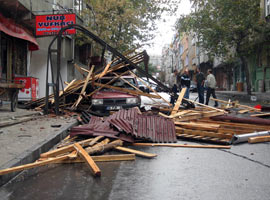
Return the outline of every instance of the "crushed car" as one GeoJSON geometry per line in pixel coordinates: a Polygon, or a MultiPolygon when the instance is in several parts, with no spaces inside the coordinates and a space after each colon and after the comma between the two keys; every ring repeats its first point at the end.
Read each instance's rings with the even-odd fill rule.
{"type": "MultiPolygon", "coordinates": [[[[129,94],[123,91],[120,91],[109,88],[103,88],[97,92],[92,96],[91,103],[91,110],[100,113],[108,114],[111,111],[116,111],[125,108],[140,107],[141,103],[141,99],[139,95],[129,94]]],[[[136,79],[132,76],[127,75],[125,76],[121,76],[121,78],[117,79],[109,84],[111,86],[127,89],[131,90],[135,90],[131,85],[138,87],[138,83],[136,79]]],[[[115,76],[105,76],[98,80],[101,84],[108,84],[111,80],[115,78],[115,76]]]]}

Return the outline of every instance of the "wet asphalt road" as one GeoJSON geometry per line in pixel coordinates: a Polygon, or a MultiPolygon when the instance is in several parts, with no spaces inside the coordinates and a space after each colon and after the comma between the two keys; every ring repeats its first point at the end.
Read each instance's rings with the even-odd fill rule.
{"type": "MultiPolygon", "coordinates": [[[[107,163],[97,163],[101,170],[102,174],[100,178],[94,178],[88,167],[84,164],[57,164],[30,170],[27,170],[11,182],[0,188],[0,200],[21,200],[25,199],[36,200],[60,200],[64,199],[71,200],[75,199],[82,200],[86,199],[97,200],[103,200],[107,199],[116,200],[122,200],[126,199],[135,200],[145,200],[149,199],[158,200],[176,200],[180,199],[217,200],[229,199],[246,200],[270,200],[270,143],[263,143],[261,144],[245,144],[235,145],[229,150],[156,147],[147,147],[135,148],[146,152],[159,154],[156,158],[152,159],[141,158],[137,157],[135,161],[113,162],[107,163]]],[[[179,141],[180,144],[187,143],[193,144],[194,143],[184,141],[179,141]]]]}
{"type": "Polygon", "coordinates": [[[101,178],[94,178],[89,169],[85,164],[62,164],[30,170],[27,171],[12,182],[0,188],[0,198],[9,200],[38,199],[54,200],[67,199],[82,199],[102,200],[106,199],[119,200],[125,199],[136,200],[154,199],[155,200],[166,199],[170,200],[185,199],[203,199],[212,200],[225,199],[252,200],[256,199],[263,200],[270,200],[270,158],[269,154],[270,150],[270,143],[262,144],[244,144],[233,146],[231,150],[198,149],[158,147],[139,148],[147,152],[157,153],[158,157],[152,159],[136,158],[136,161],[115,162],[105,163],[97,163],[102,172],[101,178]]]}

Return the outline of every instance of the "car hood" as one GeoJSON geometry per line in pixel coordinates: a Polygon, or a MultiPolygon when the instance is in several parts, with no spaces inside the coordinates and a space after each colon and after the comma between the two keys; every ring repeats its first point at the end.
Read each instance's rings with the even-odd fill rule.
{"type": "Polygon", "coordinates": [[[91,97],[94,99],[104,99],[119,98],[128,98],[137,97],[134,95],[128,94],[123,92],[115,91],[101,91],[96,93],[91,97]]]}

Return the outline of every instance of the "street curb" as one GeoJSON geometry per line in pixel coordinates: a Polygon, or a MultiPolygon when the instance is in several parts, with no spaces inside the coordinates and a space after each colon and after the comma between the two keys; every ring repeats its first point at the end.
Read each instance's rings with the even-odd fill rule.
{"type": "MultiPolygon", "coordinates": [[[[34,162],[39,158],[41,153],[47,152],[49,150],[56,144],[66,137],[68,134],[68,130],[72,127],[77,125],[78,123],[76,119],[74,119],[74,121],[64,126],[52,136],[51,136],[47,138],[43,141],[35,145],[12,160],[8,162],[1,166],[0,165],[1,169],[4,169],[12,167],[26,164],[34,162]]],[[[0,176],[0,186],[2,186],[5,184],[21,172],[15,172],[0,176]]]]}
{"type": "Polygon", "coordinates": [[[250,102],[255,103],[254,104],[262,102],[270,102],[270,97],[266,94],[255,94],[251,95],[243,94],[232,93],[234,94],[226,93],[222,93],[216,92],[216,95],[221,98],[227,99],[227,100],[231,99],[231,101],[236,101],[237,99],[240,103],[243,102],[250,102]],[[252,96],[255,96],[257,100],[252,102],[251,99],[252,96]]]}

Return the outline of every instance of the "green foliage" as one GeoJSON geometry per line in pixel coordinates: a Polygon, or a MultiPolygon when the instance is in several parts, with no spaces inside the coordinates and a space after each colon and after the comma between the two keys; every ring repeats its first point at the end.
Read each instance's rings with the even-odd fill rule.
{"type": "Polygon", "coordinates": [[[260,0],[192,0],[194,11],[189,15],[183,16],[178,20],[177,27],[180,32],[195,32],[199,40],[199,45],[205,49],[210,55],[222,57],[229,61],[233,60],[233,58],[238,58],[241,60],[241,64],[245,72],[246,77],[247,89],[248,94],[251,94],[250,72],[249,71],[247,59],[249,55],[257,51],[261,48],[261,44],[269,41],[269,27],[262,18],[260,7],[260,0]]]}
{"type": "MultiPolygon", "coordinates": [[[[169,7],[165,5],[161,5],[160,1],[152,0],[85,0],[85,4],[86,3],[91,6],[92,9],[85,9],[84,14],[85,22],[87,22],[87,28],[112,46],[123,52],[129,49],[133,49],[143,45],[153,38],[154,36],[152,31],[156,29],[156,21],[162,16],[160,15],[166,11],[174,12],[175,7],[169,7]]],[[[83,43],[88,42],[82,35],[78,35],[78,40],[79,44],[83,43]]]]}
{"type": "Polygon", "coordinates": [[[261,27],[260,23],[260,0],[199,0],[201,1],[191,0],[194,4],[194,11],[190,15],[181,17],[177,24],[179,31],[195,31],[200,39],[200,45],[210,53],[216,55],[229,57],[233,55],[232,49],[234,49],[236,54],[241,54],[246,55],[250,53],[251,46],[257,35],[255,27],[261,27]]]}

